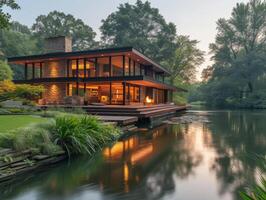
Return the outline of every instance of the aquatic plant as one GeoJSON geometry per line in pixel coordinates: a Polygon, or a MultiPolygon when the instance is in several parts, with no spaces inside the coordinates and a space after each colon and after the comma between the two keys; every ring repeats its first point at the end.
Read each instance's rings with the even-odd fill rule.
{"type": "Polygon", "coordinates": [[[240,192],[240,195],[243,200],[266,200],[266,181],[265,177],[266,169],[266,156],[256,156],[256,159],[259,165],[261,172],[261,174],[260,183],[248,189],[248,191],[242,192],[240,192]]]}

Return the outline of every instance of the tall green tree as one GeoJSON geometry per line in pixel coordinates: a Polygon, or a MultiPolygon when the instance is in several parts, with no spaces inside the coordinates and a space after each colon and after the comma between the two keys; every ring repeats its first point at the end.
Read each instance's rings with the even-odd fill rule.
{"type": "Polygon", "coordinates": [[[167,23],[163,17],[156,8],[152,8],[150,2],[142,2],[141,0],[137,0],[136,4],[133,5],[128,3],[122,4],[119,6],[117,11],[112,13],[104,20],[102,20],[102,25],[100,28],[102,35],[102,39],[104,46],[118,47],[116,46],[132,46],[148,56],[160,62],[165,60],[170,57],[174,54],[176,48],[176,44],[174,43],[176,35],[176,26],[172,23],[167,23]]]}
{"type": "Polygon", "coordinates": [[[215,105],[241,105],[249,104],[252,106],[257,106],[254,104],[266,104],[266,51],[266,36],[265,32],[266,28],[266,1],[256,0],[252,0],[247,3],[238,3],[233,10],[230,19],[219,19],[217,23],[217,28],[218,32],[214,43],[209,46],[213,55],[214,64],[213,67],[212,78],[204,85],[206,97],[206,100],[215,105]]]}
{"type": "Polygon", "coordinates": [[[0,29],[7,28],[10,24],[10,19],[11,17],[9,13],[5,13],[3,10],[4,5],[5,6],[8,7],[12,9],[20,9],[19,5],[14,1],[16,0],[1,0],[0,3],[0,29]]]}
{"type": "Polygon", "coordinates": [[[9,80],[13,79],[12,78],[13,73],[9,65],[4,61],[0,60],[0,81],[9,80]]]}
{"type": "Polygon", "coordinates": [[[175,42],[177,46],[177,47],[174,52],[174,55],[167,60],[164,64],[167,68],[171,74],[170,80],[171,84],[174,84],[174,82],[178,77],[182,79],[182,81],[187,82],[191,82],[195,81],[196,77],[197,67],[203,63],[204,59],[204,52],[197,48],[198,41],[194,40],[190,40],[188,36],[184,36],[180,35],[182,36],[177,36],[175,42]]]}
{"type": "Polygon", "coordinates": [[[61,35],[66,36],[71,36],[73,41],[73,49],[76,50],[84,50],[95,47],[98,44],[95,42],[95,38],[96,34],[91,27],[85,24],[81,19],[77,19],[73,16],[72,15],[63,13],[63,12],[54,11],[52,12],[51,12],[47,15],[41,15],[37,17],[35,22],[32,27],[32,29],[36,37],[39,38],[43,39],[48,37],[61,36],[61,35]]]}
{"type": "MultiPolygon", "coordinates": [[[[38,40],[37,39],[33,37],[29,28],[28,27],[17,22],[12,22],[10,27],[8,28],[10,29],[1,29],[0,32],[0,51],[1,53],[0,58],[4,60],[8,57],[17,56],[29,55],[33,54],[37,54],[41,52],[41,49],[37,46],[38,42],[38,40]]],[[[22,79],[24,75],[23,70],[24,68],[20,66],[15,65],[11,65],[11,69],[13,70],[15,79],[22,79]]]]}

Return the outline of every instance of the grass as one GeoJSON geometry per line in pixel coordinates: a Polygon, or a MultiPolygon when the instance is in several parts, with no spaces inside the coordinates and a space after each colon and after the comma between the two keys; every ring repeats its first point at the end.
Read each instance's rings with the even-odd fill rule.
{"type": "Polygon", "coordinates": [[[36,116],[28,115],[0,115],[0,133],[8,132],[15,129],[20,128],[27,126],[32,123],[38,123],[47,121],[47,119],[36,116]]]}
{"type": "Polygon", "coordinates": [[[22,116],[0,116],[3,120],[2,127],[3,125],[2,132],[5,131],[2,135],[0,131],[0,148],[10,148],[18,151],[31,150],[32,153],[37,154],[39,153],[47,155],[52,155],[59,151],[64,150],[69,156],[72,154],[92,154],[107,144],[117,139],[120,134],[120,130],[113,126],[104,123],[97,118],[93,116],[78,114],[70,114],[58,112],[53,118],[51,115],[49,120],[44,118],[24,115],[22,116]]]}

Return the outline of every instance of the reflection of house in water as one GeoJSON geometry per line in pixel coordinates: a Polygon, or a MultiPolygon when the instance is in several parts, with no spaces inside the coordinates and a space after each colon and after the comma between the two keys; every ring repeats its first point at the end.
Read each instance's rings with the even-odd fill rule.
{"type": "Polygon", "coordinates": [[[106,187],[111,188],[116,191],[119,190],[119,191],[128,192],[132,190],[135,185],[139,184],[143,179],[146,179],[148,174],[156,163],[161,162],[164,157],[165,153],[169,151],[171,146],[170,143],[174,141],[175,136],[170,129],[172,128],[168,126],[162,126],[152,130],[151,132],[148,131],[144,133],[130,137],[121,141],[117,142],[114,146],[104,149],[103,154],[106,161],[104,166],[101,171],[101,175],[98,176],[100,184],[103,190],[106,187]]]}

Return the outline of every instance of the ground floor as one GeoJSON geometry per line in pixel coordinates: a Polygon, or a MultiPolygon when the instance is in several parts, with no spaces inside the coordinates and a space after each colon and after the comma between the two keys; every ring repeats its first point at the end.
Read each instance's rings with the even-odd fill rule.
{"type": "Polygon", "coordinates": [[[47,105],[58,105],[62,104],[85,105],[95,104],[116,105],[121,105],[144,104],[161,104],[166,103],[171,101],[171,90],[153,87],[126,82],[99,82],[95,83],[73,82],[66,83],[43,83],[45,90],[40,99],[38,104],[47,105]]]}

